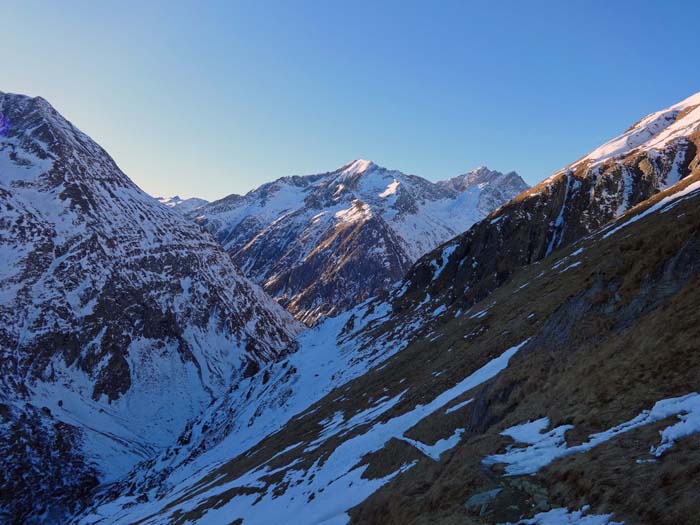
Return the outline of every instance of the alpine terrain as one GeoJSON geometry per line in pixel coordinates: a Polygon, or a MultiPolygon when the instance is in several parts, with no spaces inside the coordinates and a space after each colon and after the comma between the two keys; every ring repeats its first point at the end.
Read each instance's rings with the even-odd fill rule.
{"type": "Polygon", "coordinates": [[[11,122],[6,134],[0,137],[0,309],[0,523],[64,523],[66,514],[79,508],[94,486],[121,478],[135,463],[155,455],[184,430],[186,423],[243,378],[278,358],[302,326],[255,285],[242,277],[220,245],[193,223],[141,191],[97,144],[57,113],[45,100],[0,92],[0,111],[11,122]]]}
{"type": "MultiPolygon", "coordinates": [[[[642,119],[624,133],[495,210],[467,230],[418,259],[403,279],[383,293],[301,332],[285,354],[240,379],[193,419],[170,447],[135,466],[125,477],[91,491],[89,505],[73,517],[74,524],[277,524],[281,519],[303,524],[658,524],[696,523],[700,505],[697,494],[700,489],[700,367],[698,310],[700,301],[700,93],[642,119]]],[[[366,213],[360,204],[345,213],[366,213]]]]}
{"type": "Polygon", "coordinates": [[[332,172],[315,175],[285,177],[264,185],[244,196],[232,195],[198,208],[187,214],[213,233],[231,255],[246,276],[258,283],[301,321],[311,325],[324,316],[336,315],[385,290],[402,277],[418,258],[469,227],[529,187],[515,172],[505,174],[482,167],[447,181],[434,183],[419,177],[384,168],[365,160],[357,160],[332,172]]]}
{"type": "Polygon", "coordinates": [[[184,214],[191,212],[203,206],[209,202],[199,198],[191,198],[183,199],[176,195],[170,198],[158,197],[157,200],[163,204],[176,210],[184,214]]]}

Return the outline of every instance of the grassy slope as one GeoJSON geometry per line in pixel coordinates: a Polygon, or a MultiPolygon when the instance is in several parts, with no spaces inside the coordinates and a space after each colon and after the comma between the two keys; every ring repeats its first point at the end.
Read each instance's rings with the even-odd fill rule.
{"type": "MultiPolygon", "coordinates": [[[[552,271],[556,256],[521,272],[485,302],[496,302],[484,319],[488,330],[465,346],[462,351],[481,353],[515,333],[532,335],[527,351],[514,356],[510,367],[477,393],[477,401],[461,410],[461,416],[471,422],[471,433],[437,463],[427,459],[373,495],[353,513],[353,523],[497,523],[533,514],[532,506],[544,497],[548,505],[580,507],[590,503],[598,512],[614,512],[629,523],[699,523],[700,443],[697,436],[685,439],[657,463],[636,464],[659,439],[657,431],[669,421],[631,431],[589,452],[557,460],[534,476],[506,477],[480,463],[485,456],[503,450],[511,441],[498,433],[511,425],[548,416],[553,426],[572,423],[576,428],[567,434],[568,443],[581,442],[591,433],[601,431],[631,418],[660,399],[698,391],[700,366],[698,308],[698,277],[700,273],[700,198],[684,201],[668,213],[653,214],[597,243],[597,238],[584,240],[565,253],[584,247],[584,253],[570,260],[582,260],[582,265],[557,274],[569,261],[552,271]],[[462,505],[473,494],[497,487],[504,489],[484,516],[471,515],[462,505]],[[530,326],[524,321],[533,312],[530,326]]],[[[437,413],[416,429],[415,437],[426,439],[441,426],[460,426],[437,413]]],[[[458,367],[463,360],[453,361],[445,367],[458,367]]]]}
{"type": "MultiPolygon", "coordinates": [[[[181,498],[189,501],[203,486],[223,484],[268,461],[279,451],[299,442],[309,443],[319,436],[323,420],[342,409],[347,419],[384,396],[394,396],[408,389],[399,403],[379,419],[385,421],[435,397],[514,344],[532,338],[512,360],[508,369],[454,402],[474,397],[476,401],[448,415],[438,409],[405,434],[428,444],[451,435],[455,428],[467,428],[459,444],[435,462],[402,440],[391,440],[379,451],[365,457],[366,477],[382,477],[409,461],[418,460],[416,466],[396,478],[350,512],[354,523],[497,523],[535,514],[534,502],[543,507],[591,504],[596,512],[612,512],[629,523],[688,523],[700,513],[700,500],[694,497],[700,487],[700,459],[697,436],[685,439],[655,463],[636,464],[635,459],[644,456],[657,441],[659,424],[631,431],[587,453],[557,460],[534,476],[503,478],[500,467],[484,467],[483,457],[503,450],[511,439],[498,435],[505,427],[546,416],[554,426],[571,423],[576,427],[566,435],[569,442],[583,441],[589,433],[601,431],[633,417],[660,399],[699,391],[700,353],[696,351],[700,334],[698,280],[700,273],[700,198],[683,201],[667,213],[656,213],[629,225],[607,239],[595,235],[522,270],[480,304],[458,316],[450,309],[436,321],[433,333],[419,339],[379,368],[336,390],[247,453],[224,464],[181,498]],[[471,495],[496,487],[504,488],[483,517],[468,513],[463,504],[471,495]],[[581,246],[585,251],[554,266],[581,246]],[[470,317],[486,307],[489,311],[481,318],[470,317]],[[562,272],[574,260],[583,264],[562,272]]],[[[217,507],[244,491],[259,489],[234,489],[176,516],[176,522],[196,520],[210,507],[217,507]]],[[[326,457],[342,440],[363,430],[360,426],[341,438],[332,438],[301,458],[295,469],[326,457]]],[[[270,468],[288,466],[303,446],[271,459],[270,468]]],[[[280,482],[283,473],[277,473],[268,482],[280,482]]]]}

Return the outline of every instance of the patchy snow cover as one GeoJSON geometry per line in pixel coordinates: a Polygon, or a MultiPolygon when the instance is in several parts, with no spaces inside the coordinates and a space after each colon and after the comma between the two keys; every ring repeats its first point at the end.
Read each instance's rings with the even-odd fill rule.
{"type": "Polygon", "coordinates": [[[233,195],[201,207],[189,215],[216,236],[246,275],[263,286],[267,292],[286,306],[300,319],[312,324],[324,315],[335,315],[378,293],[400,279],[414,261],[424,254],[467,229],[497,207],[528,187],[514,172],[506,175],[483,168],[452,181],[434,183],[419,177],[384,168],[365,160],[357,160],[332,172],[314,175],[285,177],[264,185],[243,196],[233,195]],[[357,278],[359,272],[371,278],[357,278]]]}
{"type": "Polygon", "coordinates": [[[439,316],[446,311],[447,311],[447,306],[443,304],[443,305],[438,306],[435,310],[434,309],[431,315],[433,317],[437,317],[439,316]]]}
{"type": "Polygon", "coordinates": [[[366,204],[358,200],[354,200],[349,208],[338,211],[335,214],[335,218],[342,222],[348,223],[361,222],[368,219],[372,216],[371,208],[366,204]]]}
{"type": "Polygon", "coordinates": [[[549,431],[544,431],[549,425],[549,418],[544,418],[511,427],[503,431],[502,435],[509,436],[519,443],[524,443],[530,445],[522,448],[509,446],[505,453],[491,455],[484,459],[485,464],[490,465],[501,463],[506,464],[506,475],[518,475],[533,474],[556,459],[577,453],[585,452],[617,436],[639,427],[677,415],[681,421],[661,431],[661,443],[657,446],[651,446],[650,453],[657,458],[671,448],[678,439],[700,431],[700,394],[693,393],[681,397],[665,399],[657,402],[652,409],[644,411],[639,415],[632,419],[605,431],[590,435],[587,441],[579,445],[569,446],[566,442],[565,433],[574,427],[570,425],[561,425],[549,431]]]}
{"type": "Polygon", "coordinates": [[[603,238],[609,237],[629,225],[657,211],[664,213],[668,211],[687,198],[692,198],[697,191],[700,190],[700,181],[689,184],[681,190],[665,197],[658,202],[642,212],[625,219],[620,223],[611,226],[611,228],[604,233],[603,238]]]}
{"type": "Polygon", "coordinates": [[[659,445],[651,447],[650,454],[656,457],[659,457],[672,447],[680,439],[696,433],[700,433],[700,395],[696,394],[691,394],[681,398],[665,400],[662,407],[657,408],[661,413],[676,414],[680,421],[660,431],[661,437],[661,441],[659,445]]]}
{"type": "Polygon", "coordinates": [[[440,262],[436,259],[433,260],[432,263],[435,270],[433,276],[433,281],[437,280],[447,265],[451,256],[455,251],[459,245],[458,242],[450,245],[443,249],[440,258],[440,262]]]}
{"type": "Polygon", "coordinates": [[[445,410],[445,414],[449,414],[456,411],[473,402],[474,400],[473,398],[467,400],[463,402],[461,402],[445,410]]]}
{"type": "Polygon", "coordinates": [[[567,508],[557,508],[549,511],[536,514],[533,518],[520,521],[514,524],[501,524],[504,525],[624,525],[624,522],[611,521],[614,515],[610,514],[601,514],[597,515],[588,513],[590,509],[587,505],[580,510],[569,511],[567,508]]]}
{"type": "Polygon", "coordinates": [[[471,315],[470,318],[473,319],[479,319],[485,317],[489,311],[489,308],[486,308],[471,315]]]}
{"type": "Polygon", "coordinates": [[[380,197],[385,198],[395,194],[396,193],[400,183],[398,180],[394,179],[394,181],[390,183],[387,187],[383,192],[379,194],[380,197]]]}
{"type": "Polygon", "coordinates": [[[559,273],[563,273],[569,270],[570,269],[580,266],[582,264],[581,261],[577,261],[570,264],[561,270],[560,271],[559,273]]]}
{"type": "MultiPolygon", "coordinates": [[[[247,524],[277,524],[280,516],[293,515],[298,523],[347,523],[347,511],[362,501],[401,472],[411,468],[413,464],[405,465],[395,472],[381,479],[362,479],[366,466],[361,464],[363,456],[380,449],[391,439],[403,440],[434,460],[459,442],[464,429],[455,429],[452,435],[439,440],[431,445],[407,438],[404,434],[423,419],[465,393],[495,376],[507,366],[510,359],[527,341],[509,349],[427,403],[418,405],[402,414],[386,419],[388,409],[397,406],[404,393],[377,401],[369,408],[346,420],[341,411],[326,421],[318,437],[311,446],[315,448],[333,437],[345,437],[321,463],[317,462],[307,469],[296,468],[298,459],[274,472],[283,473],[283,480],[277,483],[264,479],[272,473],[268,466],[261,466],[232,481],[224,482],[199,482],[197,493],[184,503],[172,504],[209,471],[217,453],[222,461],[243,451],[279,425],[280,412],[260,413],[260,417],[271,420],[269,425],[254,424],[251,432],[256,438],[248,440],[234,432],[231,437],[206,455],[204,463],[210,467],[201,471],[195,466],[203,464],[199,460],[185,466],[177,476],[179,483],[171,488],[164,499],[150,504],[138,504],[126,509],[119,508],[126,500],[118,500],[100,508],[91,516],[86,516],[80,523],[98,523],[103,515],[111,523],[128,523],[145,518],[169,505],[168,511],[143,523],[168,523],[173,513],[195,508],[209,498],[238,489],[244,494],[246,487],[267,489],[261,494],[234,496],[209,510],[199,523],[215,523],[223,517],[242,517],[247,524]]],[[[297,407],[320,394],[312,392],[315,385],[309,384],[307,389],[299,390],[297,407]]],[[[308,375],[310,380],[321,383],[316,373],[325,367],[317,365],[308,375]]],[[[311,353],[306,364],[313,364],[311,353]]],[[[285,413],[292,413],[286,406],[285,413]]]]}
{"type": "Polygon", "coordinates": [[[432,445],[427,445],[421,442],[403,436],[398,438],[410,444],[426,456],[436,461],[439,461],[441,454],[453,448],[458,444],[465,429],[459,427],[450,437],[441,439],[432,445]]]}
{"type": "Polygon", "coordinates": [[[533,444],[541,442],[543,438],[542,433],[549,425],[549,419],[545,417],[534,421],[529,421],[525,423],[511,427],[501,432],[502,435],[510,437],[518,443],[524,443],[533,444]]]}
{"type": "Polygon", "coordinates": [[[564,216],[567,209],[567,200],[569,195],[572,190],[572,177],[567,172],[566,177],[566,182],[565,191],[560,210],[554,223],[554,230],[549,244],[545,256],[547,256],[558,246],[557,242],[561,243],[563,231],[562,230],[564,226],[564,216]]]}

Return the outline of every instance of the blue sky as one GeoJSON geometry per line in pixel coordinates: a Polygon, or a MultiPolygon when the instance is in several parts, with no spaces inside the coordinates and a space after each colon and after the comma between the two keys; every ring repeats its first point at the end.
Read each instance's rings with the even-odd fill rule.
{"type": "Polygon", "coordinates": [[[494,169],[519,171],[529,183],[537,182],[623,130],[649,112],[665,107],[700,90],[700,70],[694,65],[698,47],[694,21],[700,20],[700,2],[518,1],[280,1],[136,2],[23,1],[3,3],[3,46],[0,90],[42,96],[107,149],[124,171],[149,193],[213,198],[246,191],[266,181],[285,175],[329,171],[355,158],[367,158],[385,166],[435,179],[449,178],[483,163],[494,169]]]}

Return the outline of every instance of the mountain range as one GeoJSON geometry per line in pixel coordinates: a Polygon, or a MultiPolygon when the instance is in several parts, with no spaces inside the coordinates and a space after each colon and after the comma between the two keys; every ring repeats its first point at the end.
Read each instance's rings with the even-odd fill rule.
{"type": "Polygon", "coordinates": [[[170,198],[160,197],[156,197],[159,202],[184,214],[191,212],[203,206],[209,202],[200,198],[191,198],[183,199],[176,195],[170,198]]]}
{"type": "Polygon", "coordinates": [[[366,160],[356,160],[332,172],[314,175],[285,177],[264,185],[243,196],[235,194],[191,210],[187,215],[212,233],[230,254],[241,270],[301,321],[312,325],[322,317],[337,315],[382,292],[402,277],[418,258],[472,225],[528,187],[515,172],[505,174],[482,167],[447,181],[434,183],[420,177],[386,169],[366,160]]]}
{"type": "Polygon", "coordinates": [[[183,213],[144,194],[120,171],[105,152],[40,99],[1,94],[0,109],[14,124],[0,144],[2,258],[0,328],[3,375],[0,516],[10,523],[273,524],[285,519],[300,523],[410,523],[541,524],[690,523],[698,515],[700,410],[697,312],[700,275],[700,93],[642,119],[619,136],[527,190],[516,175],[481,170],[437,184],[358,160],[329,174],[280,179],[243,196],[232,196],[183,213]],[[360,291],[357,284],[393,252],[402,272],[360,291]],[[341,266],[348,256],[349,286],[330,278],[327,291],[304,282],[341,266]],[[305,329],[264,291],[312,327],[305,329]],[[377,248],[376,266],[360,266],[377,248]]]}

